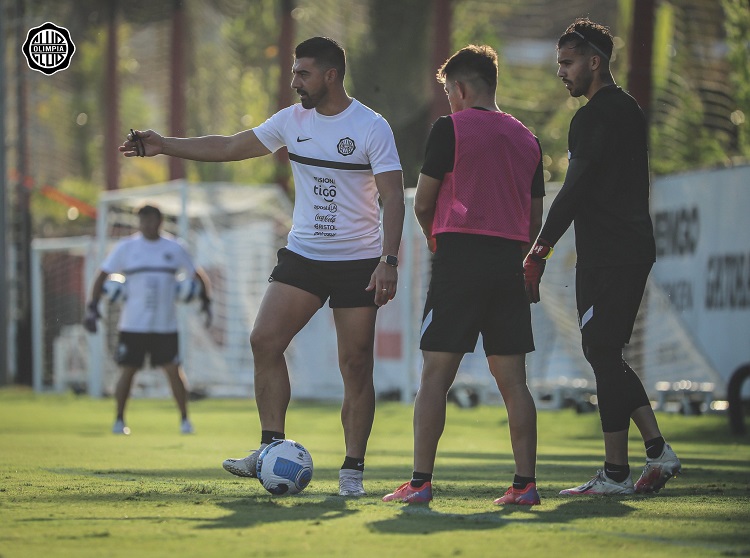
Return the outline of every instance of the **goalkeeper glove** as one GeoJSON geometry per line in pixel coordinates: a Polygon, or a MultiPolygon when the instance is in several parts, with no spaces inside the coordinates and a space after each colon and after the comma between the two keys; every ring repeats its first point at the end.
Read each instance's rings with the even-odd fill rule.
{"type": "Polygon", "coordinates": [[[88,332],[93,333],[97,333],[97,321],[101,316],[98,310],[98,301],[91,301],[87,306],[86,310],[86,314],[83,323],[84,327],[88,332]]]}
{"type": "Polygon", "coordinates": [[[428,248],[433,255],[436,251],[436,238],[433,236],[428,236],[426,239],[428,248]]]}
{"type": "Polygon", "coordinates": [[[540,301],[539,286],[546,264],[546,260],[553,254],[553,247],[545,240],[539,237],[524,261],[524,270],[525,288],[529,302],[536,303],[540,301]]]}

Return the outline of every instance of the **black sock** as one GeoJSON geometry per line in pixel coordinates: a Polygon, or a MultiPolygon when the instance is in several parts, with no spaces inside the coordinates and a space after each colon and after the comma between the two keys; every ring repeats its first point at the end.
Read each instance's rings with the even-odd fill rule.
{"type": "Polygon", "coordinates": [[[658,458],[663,451],[665,446],[665,440],[662,436],[646,441],[644,443],[646,450],[647,456],[652,459],[658,458]]]}
{"type": "Polygon", "coordinates": [[[360,471],[364,471],[364,458],[357,458],[351,457],[347,455],[340,469],[347,469],[360,471]]]}
{"type": "Polygon", "coordinates": [[[622,482],[626,480],[630,474],[630,469],[628,464],[622,465],[618,465],[610,463],[605,461],[604,467],[605,473],[607,477],[616,482],[622,482]]]}
{"type": "Polygon", "coordinates": [[[269,444],[277,440],[284,440],[286,435],[282,432],[270,431],[266,430],[262,430],[261,444],[269,444]]]}
{"type": "Polygon", "coordinates": [[[431,482],[432,478],[432,474],[428,473],[422,473],[414,471],[412,475],[412,480],[411,478],[410,485],[414,488],[420,488],[427,482],[431,482]]]}
{"type": "Polygon", "coordinates": [[[515,474],[513,482],[513,488],[518,490],[522,490],[526,488],[529,483],[535,483],[535,477],[525,477],[515,474]]]}

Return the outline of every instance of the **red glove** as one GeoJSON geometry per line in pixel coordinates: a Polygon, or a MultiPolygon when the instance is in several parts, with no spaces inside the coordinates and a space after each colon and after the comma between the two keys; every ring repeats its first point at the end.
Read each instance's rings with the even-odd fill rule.
{"type": "Polygon", "coordinates": [[[539,286],[546,264],[546,260],[553,254],[553,248],[548,242],[539,237],[524,261],[524,274],[526,291],[529,302],[536,303],[540,301],[539,286]]]}
{"type": "Polygon", "coordinates": [[[434,254],[436,251],[436,240],[434,236],[427,236],[426,239],[427,245],[430,252],[430,253],[434,254]]]}
{"type": "Polygon", "coordinates": [[[88,332],[92,333],[96,333],[97,329],[97,321],[101,316],[98,310],[98,304],[93,301],[88,304],[86,310],[86,314],[83,323],[84,327],[88,332]]]}

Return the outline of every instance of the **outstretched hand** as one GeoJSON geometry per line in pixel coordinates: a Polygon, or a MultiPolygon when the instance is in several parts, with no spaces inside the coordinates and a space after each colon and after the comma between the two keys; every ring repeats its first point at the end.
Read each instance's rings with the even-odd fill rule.
{"type": "Polygon", "coordinates": [[[152,130],[141,131],[131,129],[130,133],[126,136],[126,139],[118,149],[126,157],[151,157],[162,153],[163,147],[163,138],[156,132],[152,130]]]}

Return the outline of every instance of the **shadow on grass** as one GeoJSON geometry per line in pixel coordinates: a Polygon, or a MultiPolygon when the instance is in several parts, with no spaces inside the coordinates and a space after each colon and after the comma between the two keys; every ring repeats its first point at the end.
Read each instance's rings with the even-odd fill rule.
{"type": "MultiPolygon", "coordinates": [[[[347,498],[336,496],[323,497],[313,494],[296,495],[292,498],[286,497],[282,500],[266,494],[260,495],[218,500],[212,497],[210,501],[212,506],[229,512],[221,517],[213,518],[178,515],[172,516],[152,515],[131,511],[124,515],[100,515],[94,518],[69,516],[63,517],[36,517],[17,520],[23,523],[49,523],[65,521],[73,522],[82,521],[141,521],[149,523],[178,520],[195,523],[194,528],[200,530],[229,529],[242,529],[282,522],[299,522],[312,526],[358,514],[360,510],[347,508],[347,498]]],[[[163,506],[176,503],[185,504],[190,495],[170,495],[148,494],[152,499],[155,495],[163,506]]],[[[89,495],[82,498],[75,496],[76,500],[88,500],[97,504],[106,503],[109,499],[105,497],[93,497],[89,495]]],[[[206,504],[208,500],[195,500],[193,504],[200,505],[206,504]]]]}
{"type": "MultiPolygon", "coordinates": [[[[636,510],[625,502],[615,498],[609,498],[603,502],[599,502],[593,511],[590,502],[579,499],[566,502],[551,510],[535,507],[500,507],[493,511],[469,514],[446,513],[434,510],[427,504],[401,506],[400,513],[392,518],[365,523],[372,532],[411,535],[454,531],[498,529],[513,523],[539,523],[560,524],[594,515],[600,518],[623,518],[636,510]]],[[[361,510],[348,507],[346,498],[335,496],[326,497],[322,500],[315,496],[296,496],[294,501],[286,500],[282,502],[264,495],[214,503],[217,507],[227,510],[229,514],[217,519],[204,520],[195,528],[201,530],[224,529],[242,529],[270,523],[297,521],[312,526],[358,514],[361,510]]]]}
{"type": "MultiPolygon", "coordinates": [[[[554,510],[545,510],[541,507],[523,507],[519,506],[499,507],[497,511],[468,514],[443,513],[432,509],[428,504],[404,505],[397,516],[384,520],[375,521],[367,524],[369,529],[375,532],[382,533],[407,535],[424,534],[453,531],[500,529],[513,523],[553,523],[558,525],[585,517],[590,517],[592,513],[591,503],[580,499],[560,504],[554,510]]],[[[598,517],[611,518],[623,518],[636,510],[621,500],[609,499],[598,504],[595,511],[598,517]]]]}
{"type": "Polygon", "coordinates": [[[301,521],[311,525],[318,525],[324,522],[338,519],[359,513],[359,509],[347,509],[346,498],[337,496],[326,497],[321,501],[319,497],[296,496],[293,501],[286,500],[282,503],[267,496],[259,497],[246,497],[242,499],[214,503],[217,507],[229,511],[229,514],[217,519],[203,520],[203,524],[196,528],[200,530],[211,529],[237,529],[246,528],[268,523],[296,521],[301,521]]]}
{"type": "MultiPolygon", "coordinates": [[[[121,495],[124,487],[142,482],[157,482],[157,486],[149,486],[147,490],[150,494],[211,493],[224,496],[236,492],[238,497],[252,496],[257,488],[256,495],[266,495],[255,479],[239,479],[218,468],[152,469],[127,467],[103,469],[69,468],[49,468],[44,470],[58,475],[74,477],[91,477],[119,483],[119,488],[111,493],[121,495]],[[206,487],[207,492],[202,492],[200,487],[206,487]]],[[[497,492],[503,492],[512,481],[514,468],[511,454],[485,453],[468,456],[459,452],[443,452],[440,456],[435,473],[438,489],[443,489],[453,497],[487,497],[497,492]]],[[[683,470],[680,476],[669,483],[668,488],[662,495],[677,491],[681,494],[720,494],[726,490],[747,489],[747,480],[750,476],[750,463],[725,455],[718,455],[714,458],[698,457],[683,460],[683,470]],[[717,480],[716,471],[721,471],[721,476],[717,480]]],[[[548,454],[540,456],[537,474],[540,491],[559,490],[588,480],[601,465],[599,456],[592,453],[582,453],[577,455],[548,454]]],[[[367,469],[365,482],[375,483],[386,481],[389,485],[379,489],[386,490],[410,478],[411,468],[407,466],[377,463],[367,469]]],[[[338,467],[316,467],[314,483],[336,485],[338,477],[338,467]]],[[[641,463],[631,463],[631,470],[634,480],[640,473],[641,463]]]]}

